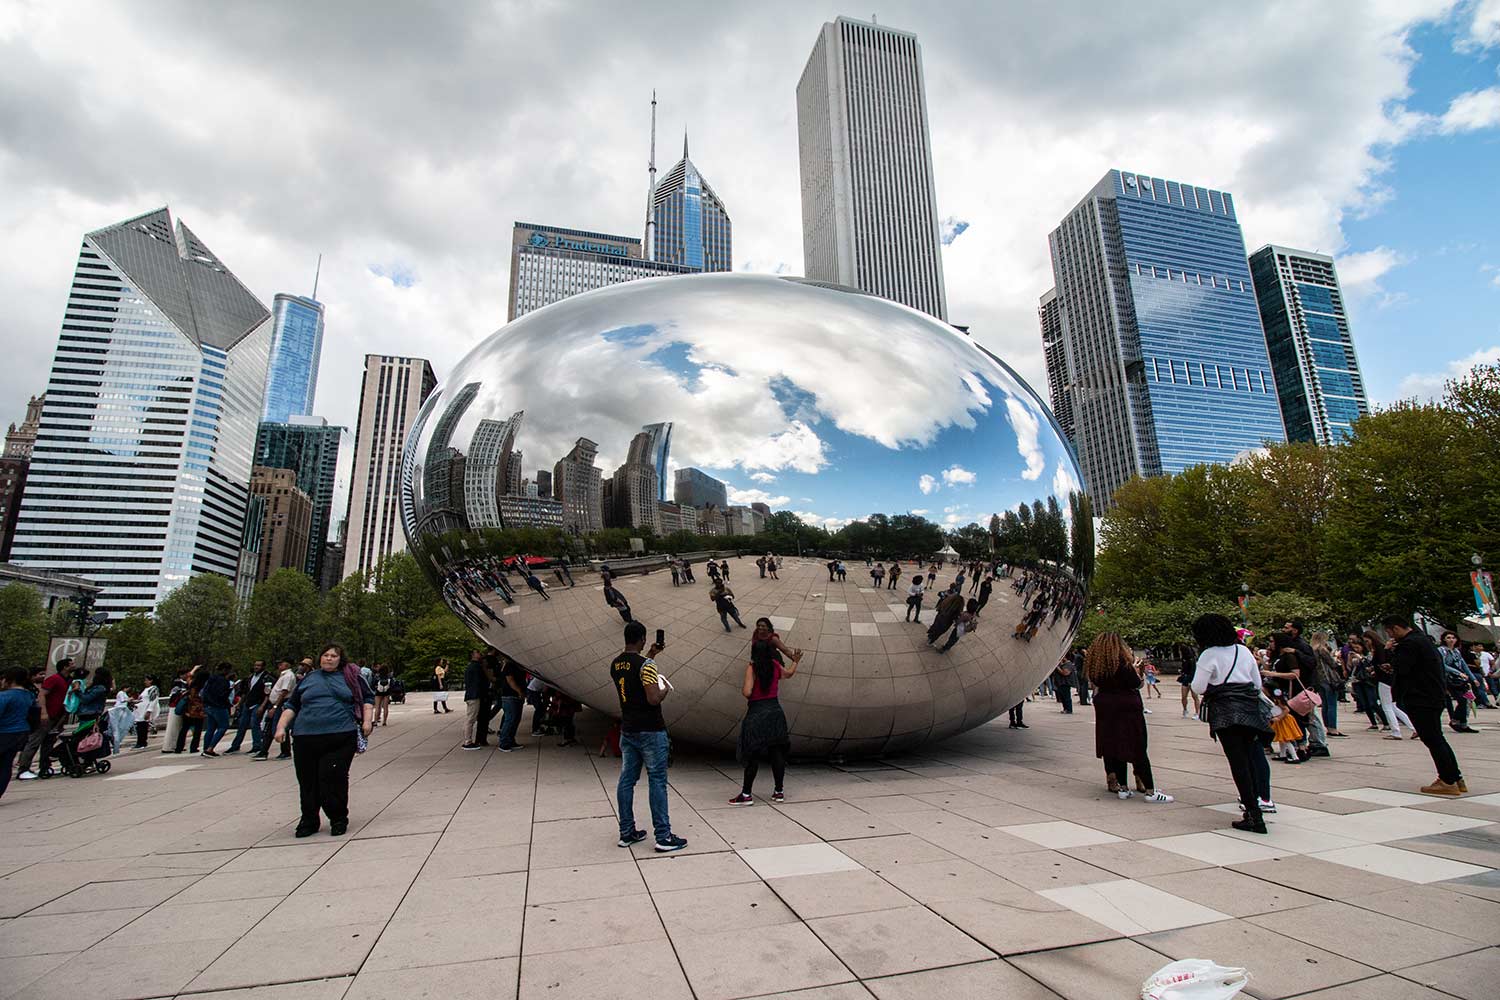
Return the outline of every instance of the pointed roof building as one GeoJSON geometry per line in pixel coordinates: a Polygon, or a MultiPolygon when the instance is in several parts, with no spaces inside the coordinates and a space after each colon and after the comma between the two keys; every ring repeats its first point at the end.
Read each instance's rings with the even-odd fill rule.
{"type": "Polygon", "coordinates": [[[652,174],[651,213],[648,217],[647,236],[652,259],[706,271],[728,271],[732,269],[732,226],[726,207],[689,158],[687,134],[684,130],[683,157],[659,181],[655,180],[654,98],[651,174],[652,174]]]}

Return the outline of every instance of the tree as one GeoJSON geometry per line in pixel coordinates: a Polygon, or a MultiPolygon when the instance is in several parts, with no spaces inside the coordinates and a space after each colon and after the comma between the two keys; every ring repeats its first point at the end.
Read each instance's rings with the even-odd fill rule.
{"type": "Polygon", "coordinates": [[[447,658],[452,665],[460,666],[466,662],[469,651],[480,644],[472,632],[441,602],[431,605],[428,613],[414,620],[406,631],[401,642],[404,680],[410,685],[422,683],[429,675],[438,658],[447,658]]]}
{"type": "Polygon", "coordinates": [[[104,665],[109,668],[118,686],[139,689],[146,674],[159,671],[168,659],[166,648],[158,632],[157,624],[143,608],[129,612],[123,619],[109,625],[100,633],[107,641],[104,665]]]}
{"type": "Polygon", "coordinates": [[[155,614],[157,629],[167,654],[179,668],[199,664],[211,665],[225,659],[234,660],[242,651],[238,598],[228,580],[216,574],[202,573],[191,577],[158,603],[155,614]]]}
{"type": "Polygon", "coordinates": [[[48,620],[40,595],[35,589],[20,583],[12,583],[0,588],[0,667],[9,668],[19,666],[29,668],[45,665],[48,653],[48,620]]]}
{"type": "MultiPolygon", "coordinates": [[[[1072,491],[1069,496],[1071,524],[1070,550],[1073,570],[1080,579],[1088,582],[1095,573],[1096,550],[1095,531],[1092,503],[1088,495],[1079,491],[1072,491]]],[[[997,520],[992,518],[992,532],[996,530],[997,520]]]]}
{"type": "Polygon", "coordinates": [[[1158,598],[1169,591],[1171,584],[1162,557],[1167,545],[1167,525],[1163,506],[1169,483],[1167,476],[1145,479],[1136,477],[1121,485],[1113,496],[1114,506],[1104,515],[1100,531],[1103,544],[1097,560],[1097,574],[1094,581],[1095,590],[1102,597],[1123,599],[1158,598]]]}
{"type": "Polygon", "coordinates": [[[304,656],[315,657],[319,651],[315,647],[320,640],[321,607],[317,591],[311,580],[299,570],[282,567],[255,587],[245,618],[248,647],[254,659],[262,659],[273,665],[281,659],[287,659],[295,663],[304,656]]]}
{"type": "Polygon", "coordinates": [[[368,578],[365,573],[354,572],[329,590],[324,601],[320,642],[339,643],[351,659],[365,662],[383,655],[394,646],[397,637],[390,632],[388,619],[381,602],[367,587],[368,578]]]}
{"type": "Polygon", "coordinates": [[[1337,569],[1328,562],[1327,522],[1337,498],[1333,458],[1337,451],[1306,442],[1270,445],[1266,454],[1254,456],[1235,468],[1231,496],[1242,501],[1233,512],[1220,507],[1234,546],[1241,554],[1244,580],[1255,589],[1294,589],[1307,595],[1325,595],[1328,576],[1337,569]]]}

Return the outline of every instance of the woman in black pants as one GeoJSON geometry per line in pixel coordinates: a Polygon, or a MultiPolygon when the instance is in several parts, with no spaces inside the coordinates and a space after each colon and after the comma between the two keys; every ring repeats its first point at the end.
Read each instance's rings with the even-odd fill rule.
{"type": "Polygon", "coordinates": [[[1241,801],[1245,816],[1232,824],[1236,829],[1265,834],[1267,830],[1264,823],[1261,792],[1269,799],[1269,788],[1261,790],[1256,757],[1264,765],[1262,739],[1270,730],[1269,706],[1260,695],[1261,675],[1253,653],[1241,644],[1233,624],[1224,615],[1206,614],[1193,624],[1193,633],[1201,651],[1196,664],[1191,689],[1202,696],[1207,706],[1211,736],[1218,741],[1229,764],[1241,801]]]}
{"type": "Polygon", "coordinates": [[[742,691],[748,703],[739,738],[738,758],[744,766],[742,792],[728,802],[733,805],[753,805],[753,784],[758,771],[758,760],[761,755],[769,757],[774,779],[773,803],[784,801],[783,784],[789,744],[788,725],[778,699],[780,679],[794,675],[803,651],[786,647],[766,617],[757,619],[751,645],[751,661],[746,668],[742,691]]]}
{"type": "Polygon", "coordinates": [[[300,792],[301,818],[295,832],[297,837],[308,837],[320,828],[320,811],[329,817],[331,836],[341,836],[347,831],[349,771],[361,731],[366,738],[372,730],[374,695],[357,670],[349,664],[341,646],[330,644],[320,653],[318,669],[312,670],[298,683],[278,721],[275,738],[284,745],[289,731],[293,737],[293,759],[300,792]]]}

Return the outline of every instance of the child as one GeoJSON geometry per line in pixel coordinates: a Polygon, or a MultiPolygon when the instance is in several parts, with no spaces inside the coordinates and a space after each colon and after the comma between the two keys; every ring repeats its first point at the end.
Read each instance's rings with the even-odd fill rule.
{"type": "Polygon", "coordinates": [[[109,730],[112,744],[111,754],[116,756],[122,754],[125,738],[135,730],[135,714],[130,705],[130,697],[127,691],[122,689],[116,693],[114,704],[108,715],[109,730]]]}
{"type": "Polygon", "coordinates": [[[1144,679],[1147,686],[1147,697],[1162,697],[1160,690],[1158,686],[1159,681],[1155,664],[1147,658],[1144,663],[1144,679]]]}
{"type": "Polygon", "coordinates": [[[1296,746],[1303,736],[1302,730],[1291,712],[1281,689],[1274,689],[1272,693],[1272,733],[1275,744],[1275,757],[1293,763],[1300,762],[1296,746]]]}

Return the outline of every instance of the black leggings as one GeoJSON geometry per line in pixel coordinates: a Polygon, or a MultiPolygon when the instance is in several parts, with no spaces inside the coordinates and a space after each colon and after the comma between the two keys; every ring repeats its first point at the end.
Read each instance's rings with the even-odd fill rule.
{"type": "Polygon", "coordinates": [[[175,748],[176,753],[182,753],[187,743],[189,734],[191,734],[191,753],[198,753],[204,725],[204,718],[190,718],[183,716],[175,748]]]}
{"type": "Polygon", "coordinates": [[[1114,775],[1121,789],[1129,789],[1127,768],[1130,763],[1134,763],[1137,778],[1139,783],[1148,791],[1154,791],[1155,787],[1149,759],[1143,758],[1137,762],[1128,762],[1122,759],[1105,757],[1104,762],[1107,775],[1114,775]]]}
{"type": "Polygon", "coordinates": [[[135,748],[145,748],[147,745],[147,740],[150,727],[150,721],[139,721],[134,724],[136,739],[135,748]]]}
{"type": "Polygon", "coordinates": [[[356,752],[356,733],[350,731],[345,733],[298,735],[293,746],[294,768],[299,785],[301,813],[300,826],[316,830],[320,826],[319,811],[325,813],[331,822],[338,824],[346,823],[348,818],[348,799],[349,769],[356,752]]]}
{"type": "MultiPolygon", "coordinates": [[[[766,749],[766,755],[771,765],[776,792],[782,791],[787,760],[786,747],[777,745],[766,749]]],[[[746,795],[752,794],[752,787],[759,770],[759,757],[750,757],[745,766],[742,793],[746,795]]]]}
{"type": "Polygon", "coordinates": [[[1253,760],[1255,755],[1263,755],[1259,731],[1248,726],[1236,726],[1223,727],[1215,734],[1228,763],[1247,818],[1254,822],[1261,821],[1256,770],[1253,760]]]}
{"type": "MultiPolygon", "coordinates": [[[[1462,776],[1455,754],[1442,732],[1441,709],[1408,709],[1407,713],[1418,737],[1427,748],[1437,769],[1439,780],[1451,784],[1458,782],[1462,776]]],[[[1462,705],[1464,699],[1458,699],[1462,705]]]]}
{"type": "Polygon", "coordinates": [[[1019,725],[1023,724],[1024,701],[1009,709],[1009,722],[1013,725],[1019,725]]]}

